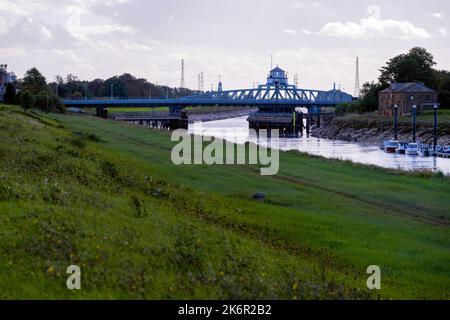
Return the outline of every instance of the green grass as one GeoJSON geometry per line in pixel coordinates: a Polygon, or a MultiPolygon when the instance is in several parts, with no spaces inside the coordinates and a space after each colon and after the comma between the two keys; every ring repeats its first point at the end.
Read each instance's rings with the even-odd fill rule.
{"type": "MultiPolygon", "coordinates": [[[[417,120],[420,122],[430,123],[434,123],[434,111],[426,111],[418,115],[417,120]]],[[[450,124],[450,110],[439,110],[438,113],[438,121],[447,125],[450,124]]],[[[412,120],[412,116],[406,116],[404,120],[409,122],[410,124],[412,120]]]]}
{"type": "MultiPolygon", "coordinates": [[[[347,114],[343,116],[339,117],[339,119],[346,120],[365,122],[369,121],[372,122],[376,121],[387,122],[391,123],[394,119],[391,117],[386,117],[378,115],[378,111],[373,113],[355,114],[347,114]]],[[[425,111],[417,115],[417,120],[418,124],[429,125],[433,125],[434,121],[434,111],[425,111]]],[[[450,110],[438,110],[438,117],[439,125],[443,127],[450,125],[450,110]]],[[[399,123],[410,124],[412,123],[412,115],[405,116],[399,117],[399,123]]]]}
{"type": "Polygon", "coordinates": [[[441,176],[424,173],[408,174],[314,157],[293,152],[282,153],[280,175],[261,178],[258,166],[174,166],[169,158],[172,146],[169,133],[78,115],[44,115],[4,106],[0,108],[0,267],[0,298],[79,299],[84,298],[105,299],[228,299],[265,298],[286,299],[364,299],[368,298],[399,299],[449,299],[450,271],[450,180],[441,176]],[[83,274],[81,291],[72,292],[65,289],[65,268],[72,264],[80,265],[83,274]],[[366,290],[366,267],[376,264],[382,268],[382,290],[374,292],[366,290]],[[252,201],[252,194],[259,191],[267,193],[267,201],[263,203],[252,201]]]}

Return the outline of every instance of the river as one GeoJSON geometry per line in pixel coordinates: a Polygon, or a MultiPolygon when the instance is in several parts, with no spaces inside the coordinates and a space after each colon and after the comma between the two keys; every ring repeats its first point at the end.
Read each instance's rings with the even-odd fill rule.
{"type": "MultiPolygon", "coordinates": [[[[450,159],[429,157],[409,156],[392,154],[388,154],[381,150],[378,146],[309,137],[304,136],[300,138],[279,139],[279,149],[283,151],[297,150],[304,153],[330,158],[342,160],[349,160],[355,163],[367,164],[387,168],[408,171],[426,171],[441,172],[446,175],[450,175],[450,159]]],[[[242,144],[247,142],[251,142],[266,146],[263,142],[259,143],[258,138],[254,135],[250,135],[249,125],[247,121],[247,117],[236,118],[209,122],[203,122],[200,128],[199,124],[190,124],[189,129],[190,133],[206,136],[221,138],[225,140],[242,144]]]]}

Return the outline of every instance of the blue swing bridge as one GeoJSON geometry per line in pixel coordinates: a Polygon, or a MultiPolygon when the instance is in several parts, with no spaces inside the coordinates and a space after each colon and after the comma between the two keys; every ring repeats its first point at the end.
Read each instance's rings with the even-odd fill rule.
{"type": "MultiPolygon", "coordinates": [[[[269,72],[266,84],[259,85],[255,88],[249,89],[223,90],[221,81],[219,82],[217,91],[212,91],[175,99],[101,99],[65,100],[64,104],[70,108],[96,108],[98,116],[107,117],[107,109],[112,108],[146,108],[169,107],[169,112],[163,115],[154,112],[147,119],[131,117],[129,121],[183,120],[181,111],[188,107],[241,107],[258,108],[250,116],[248,120],[252,129],[280,129],[291,134],[296,134],[303,130],[305,115],[307,120],[313,115],[320,115],[322,107],[334,107],[339,104],[352,102],[354,98],[349,94],[339,90],[334,86],[333,90],[326,91],[296,88],[297,86],[289,84],[286,72],[277,66],[269,72]],[[305,113],[299,109],[308,110],[305,113]]],[[[126,116],[122,115],[120,120],[127,121],[126,116]]]]}

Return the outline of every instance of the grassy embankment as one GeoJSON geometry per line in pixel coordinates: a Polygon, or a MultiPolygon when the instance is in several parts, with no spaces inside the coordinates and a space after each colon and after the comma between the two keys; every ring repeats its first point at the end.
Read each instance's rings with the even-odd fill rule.
{"type": "MultiPolygon", "coordinates": [[[[379,116],[377,112],[373,113],[355,114],[347,114],[343,116],[338,117],[338,119],[345,120],[365,122],[376,122],[374,121],[382,122],[390,124],[393,122],[393,118],[388,118],[383,116],[379,116]]],[[[426,111],[417,115],[417,125],[428,125],[432,126],[434,122],[434,111],[426,111]]],[[[438,110],[438,122],[441,127],[450,126],[450,110],[438,110]]],[[[399,117],[399,124],[403,124],[410,125],[412,122],[412,115],[405,116],[399,117]]]]}
{"type": "Polygon", "coordinates": [[[426,174],[403,174],[290,152],[281,154],[281,172],[275,177],[261,177],[257,166],[173,166],[170,160],[171,146],[169,133],[78,115],[44,115],[0,105],[0,298],[121,298],[166,299],[193,298],[269,298],[292,299],[325,298],[449,298],[450,274],[450,183],[448,178],[426,174]],[[66,269],[71,263],[82,267],[82,291],[72,292],[65,289],[66,269]],[[370,293],[366,288],[366,267],[375,264],[382,268],[382,290],[370,293]],[[250,197],[257,191],[267,192],[267,203],[254,202],[250,197]]]}

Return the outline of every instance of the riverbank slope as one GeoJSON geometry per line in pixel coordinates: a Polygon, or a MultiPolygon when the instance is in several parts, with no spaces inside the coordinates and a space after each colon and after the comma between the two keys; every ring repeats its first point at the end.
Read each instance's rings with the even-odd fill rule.
{"type": "Polygon", "coordinates": [[[0,251],[0,298],[41,299],[302,299],[429,298],[448,299],[450,254],[449,239],[450,212],[450,182],[448,178],[430,174],[409,174],[303,155],[296,152],[281,153],[279,175],[261,178],[259,166],[174,166],[170,158],[173,143],[168,133],[84,115],[45,115],[8,106],[0,106],[0,251]],[[80,265],[82,272],[82,291],[72,292],[65,287],[67,265],[80,265]],[[382,290],[374,292],[366,289],[368,265],[380,265],[382,272],[382,290]],[[254,192],[266,192],[267,198],[263,204],[252,199],[254,192]]]}
{"type": "MultiPolygon", "coordinates": [[[[313,136],[321,138],[372,144],[380,144],[386,140],[392,140],[394,137],[394,128],[393,119],[381,117],[375,114],[365,114],[361,115],[353,114],[343,116],[338,116],[327,122],[323,122],[321,128],[313,127],[311,133],[313,136]]],[[[433,144],[433,118],[431,113],[426,113],[419,116],[417,122],[417,140],[423,143],[429,144],[433,144]]],[[[446,111],[440,111],[439,117],[438,136],[438,144],[445,145],[450,145],[450,112],[446,111]]],[[[400,141],[412,141],[412,121],[411,117],[404,117],[399,119],[398,136],[400,141]]]]}

